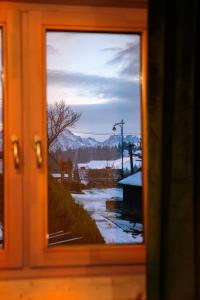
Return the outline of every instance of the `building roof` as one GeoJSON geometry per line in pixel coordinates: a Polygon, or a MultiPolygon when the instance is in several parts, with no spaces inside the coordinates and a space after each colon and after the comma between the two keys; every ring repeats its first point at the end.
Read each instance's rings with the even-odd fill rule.
{"type": "Polygon", "coordinates": [[[142,172],[140,171],[123,179],[118,182],[123,185],[138,186],[142,186],[142,172]]]}

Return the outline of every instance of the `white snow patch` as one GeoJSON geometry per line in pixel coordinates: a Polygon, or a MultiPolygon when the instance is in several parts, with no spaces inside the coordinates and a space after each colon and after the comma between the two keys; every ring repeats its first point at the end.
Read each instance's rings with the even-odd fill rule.
{"type": "Polygon", "coordinates": [[[141,242],[140,240],[138,241],[135,240],[130,232],[128,233],[124,231],[123,230],[123,229],[119,227],[113,222],[112,222],[109,220],[102,217],[103,221],[101,221],[95,217],[97,216],[95,215],[93,215],[93,219],[95,219],[97,225],[106,243],[112,244],[121,243],[130,243],[141,242]]]}
{"type": "Polygon", "coordinates": [[[122,199],[123,197],[123,190],[120,188],[116,188],[100,189],[92,188],[94,189],[83,190],[84,194],[71,194],[78,203],[82,204],[87,211],[93,211],[95,212],[99,211],[101,212],[105,212],[106,208],[106,200],[107,200],[113,197],[117,197],[122,199]]]}
{"type": "MultiPolygon", "coordinates": [[[[52,177],[56,178],[60,178],[61,177],[61,173],[51,173],[52,177]]],[[[70,176],[66,173],[65,172],[64,177],[67,177],[70,176]]]]}
{"type": "Polygon", "coordinates": [[[142,186],[142,172],[140,171],[123,179],[119,181],[120,184],[125,185],[138,186],[142,186]]]}
{"type": "Polygon", "coordinates": [[[123,201],[123,191],[121,188],[117,188],[99,189],[94,188],[92,189],[84,190],[82,194],[72,194],[72,195],[76,202],[80,204],[88,211],[90,215],[95,221],[100,232],[104,239],[107,244],[123,244],[143,243],[143,237],[142,233],[143,229],[143,224],[134,223],[129,220],[123,219],[120,213],[112,212],[106,210],[106,200],[113,198],[123,201]],[[135,229],[136,233],[134,234],[135,229]]]}
{"type": "MultiPolygon", "coordinates": [[[[87,169],[103,169],[107,167],[109,167],[115,169],[121,169],[122,163],[121,157],[120,159],[114,160],[93,160],[86,163],[79,163],[78,166],[79,168],[84,167],[87,169]]],[[[129,169],[130,171],[130,158],[128,157],[124,157],[124,162],[123,160],[124,168],[125,169],[129,169]]],[[[139,169],[141,166],[141,162],[137,157],[133,156],[133,166],[137,166],[139,169]]]]}

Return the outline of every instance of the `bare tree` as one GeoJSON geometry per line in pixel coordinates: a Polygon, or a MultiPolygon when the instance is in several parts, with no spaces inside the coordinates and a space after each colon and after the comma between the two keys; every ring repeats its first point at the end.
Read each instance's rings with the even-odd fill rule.
{"type": "Polygon", "coordinates": [[[81,115],[80,113],[77,113],[73,111],[70,107],[71,106],[66,105],[64,101],[60,101],[48,106],[48,113],[47,111],[48,117],[48,150],[50,146],[53,143],[65,129],[74,125],[79,119],[81,115]]]}

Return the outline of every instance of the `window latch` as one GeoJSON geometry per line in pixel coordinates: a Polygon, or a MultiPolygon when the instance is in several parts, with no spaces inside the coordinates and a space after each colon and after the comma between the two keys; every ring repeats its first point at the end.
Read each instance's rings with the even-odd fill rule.
{"type": "Polygon", "coordinates": [[[41,168],[43,162],[42,153],[42,144],[41,139],[37,136],[35,136],[34,139],[35,147],[36,155],[36,159],[38,168],[41,168]]]}

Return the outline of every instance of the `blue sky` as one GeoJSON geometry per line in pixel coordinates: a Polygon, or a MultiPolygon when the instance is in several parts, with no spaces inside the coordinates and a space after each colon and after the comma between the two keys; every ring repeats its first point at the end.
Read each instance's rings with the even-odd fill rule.
{"type": "Polygon", "coordinates": [[[48,105],[63,99],[75,112],[81,112],[81,117],[72,131],[81,136],[92,136],[99,140],[103,140],[112,134],[112,127],[115,122],[120,122],[123,118],[126,123],[124,127],[125,134],[140,134],[140,40],[140,36],[133,34],[78,33],[72,32],[52,32],[47,32],[47,97],[48,105]]]}

